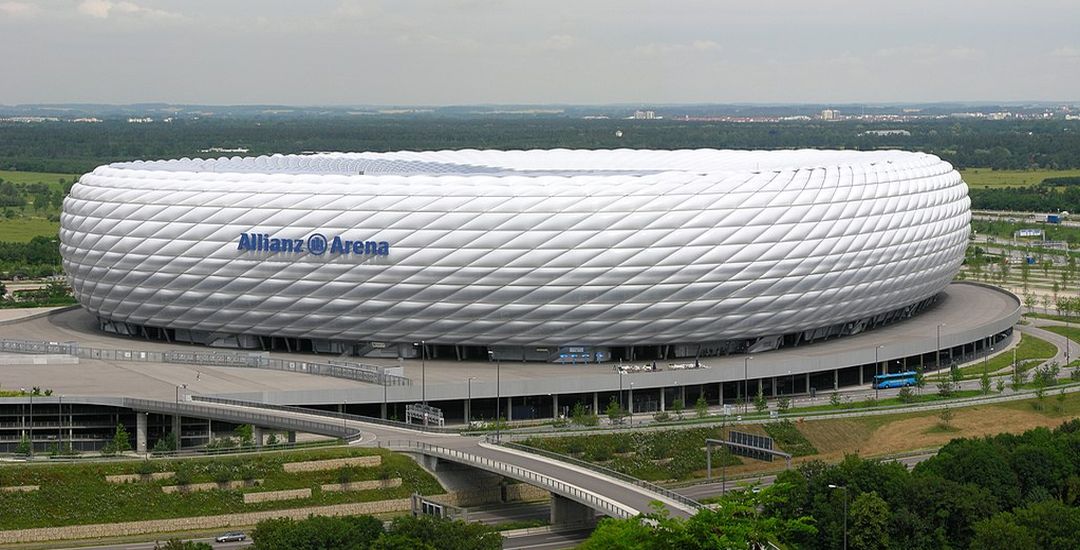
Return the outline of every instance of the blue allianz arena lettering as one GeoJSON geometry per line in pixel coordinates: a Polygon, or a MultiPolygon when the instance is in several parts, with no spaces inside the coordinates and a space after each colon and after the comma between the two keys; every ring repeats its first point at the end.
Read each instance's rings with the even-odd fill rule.
{"type": "Polygon", "coordinates": [[[302,239],[281,238],[261,233],[240,233],[237,249],[241,251],[278,253],[302,253],[306,252],[316,255],[327,253],[331,255],[355,255],[388,256],[390,247],[389,242],[385,241],[348,240],[336,235],[328,244],[322,235],[316,234],[306,240],[302,239]]]}

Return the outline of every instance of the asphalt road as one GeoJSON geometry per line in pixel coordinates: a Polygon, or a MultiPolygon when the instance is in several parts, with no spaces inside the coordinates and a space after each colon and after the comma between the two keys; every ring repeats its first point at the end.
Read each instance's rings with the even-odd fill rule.
{"type": "Polygon", "coordinates": [[[591,535],[592,529],[582,529],[582,530],[551,532],[504,539],[503,549],[509,549],[555,550],[575,547],[591,535]]]}
{"type": "MultiPolygon", "coordinates": [[[[118,543],[96,546],[77,546],[62,548],[58,546],[58,550],[153,550],[158,541],[164,542],[169,539],[159,537],[153,541],[149,541],[128,543],[118,543]]],[[[181,540],[189,540],[195,542],[200,542],[209,544],[216,549],[224,550],[247,547],[252,545],[252,541],[249,539],[243,542],[216,543],[213,538],[200,538],[188,539],[184,538],[181,540]]]]}

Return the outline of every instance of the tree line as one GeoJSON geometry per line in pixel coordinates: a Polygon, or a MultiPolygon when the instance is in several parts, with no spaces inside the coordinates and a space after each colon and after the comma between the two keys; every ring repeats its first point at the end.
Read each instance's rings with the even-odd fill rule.
{"type": "Polygon", "coordinates": [[[1038,428],[1019,435],[1005,434],[979,439],[955,439],[910,471],[902,464],[849,456],[837,465],[814,461],[780,474],[773,485],[760,492],[742,491],[720,498],[715,509],[703,510],[687,521],[674,520],[659,512],[643,518],[605,519],[582,548],[612,550],[762,548],[769,544],[808,549],[831,549],[844,547],[845,521],[849,549],[935,549],[950,548],[1030,550],[1046,548],[1080,548],[1080,420],[1074,419],[1053,430],[1038,428]]]}
{"type": "Polygon", "coordinates": [[[958,167],[988,167],[996,169],[1080,168],[1080,135],[1074,122],[1061,120],[1031,121],[928,120],[899,123],[850,121],[828,122],[815,121],[754,123],[606,119],[596,120],[553,116],[520,118],[343,116],[280,118],[253,116],[226,118],[177,119],[170,123],[130,124],[116,119],[96,124],[47,123],[33,124],[0,124],[0,169],[81,173],[109,161],[218,155],[199,151],[213,147],[246,148],[249,155],[314,151],[376,151],[480,148],[509,149],[548,148],[696,148],[773,149],[814,148],[919,150],[936,154],[958,167]],[[910,134],[877,135],[867,130],[905,128],[910,134]]]}

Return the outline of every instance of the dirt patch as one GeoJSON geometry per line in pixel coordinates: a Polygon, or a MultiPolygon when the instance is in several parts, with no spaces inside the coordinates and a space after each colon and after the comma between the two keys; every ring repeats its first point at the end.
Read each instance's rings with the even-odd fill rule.
{"type": "Polygon", "coordinates": [[[1039,426],[1054,427],[1068,419],[1067,417],[1047,416],[1033,410],[1028,411],[995,407],[973,407],[969,408],[954,409],[954,418],[950,424],[958,430],[950,432],[933,432],[929,431],[941,421],[937,415],[909,418],[889,423],[876,430],[859,452],[863,454],[875,454],[892,453],[913,449],[943,445],[952,439],[962,437],[979,437],[1004,433],[1020,433],[1039,426]]]}

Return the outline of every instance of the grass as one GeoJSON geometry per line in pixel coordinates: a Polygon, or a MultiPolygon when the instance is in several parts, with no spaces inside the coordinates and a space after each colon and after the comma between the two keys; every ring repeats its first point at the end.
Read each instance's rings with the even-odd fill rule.
{"type": "MultiPolygon", "coordinates": [[[[794,413],[801,413],[840,410],[885,406],[908,405],[926,403],[944,400],[935,390],[928,385],[920,394],[914,396],[912,401],[906,403],[895,397],[874,400],[844,401],[838,406],[830,404],[817,405],[790,409],[794,413]]],[[[979,396],[981,392],[974,390],[960,390],[947,399],[954,399],[979,396]]]]}
{"type": "Polygon", "coordinates": [[[1040,184],[1044,178],[1059,177],[1080,176],[1080,170],[1076,169],[1064,170],[992,170],[988,168],[973,168],[959,171],[964,180],[969,186],[978,188],[1031,186],[1040,184]]]}
{"type": "Polygon", "coordinates": [[[1080,341],[1080,328],[1073,326],[1058,326],[1048,325],[1039,328],[1064,336],[1072,341],[1080,341]]]}
{"type": "Polygon", "coordinates": [[[13,242],[29,242],[33,237],[41,235],[56,237],[59,230],[59,222],[53,222],[41,217],[24,217],[6,218],[0,217],[0,241],[13,242]]]}
{"type": "MultiPolygon", "coordinates": [[[[1053,357],[1057,352],[1057,347],[1047,341],[1030,335],[1024,334],[1016,349],[1016,363],[1021,363],[1032,360],[1045,360],[1053,357]]],[[[959,369],[959,373],[963,379],[971,379],[980,377],[984,370],[992,374],[997,371],[1011,366],[1013,362],[1013,354],[1007,350],[991,358],[984,362],[980,361],[959,369]]],[[[940,380],[950,375],[946,371],[928,378],[928,380],[940,380]]]]}
{"type": "Polygon", "coordinates": [[[192,482],[216,481],[226,476],[231,479],[260,478],[266,480],[260,487],[243,490],[217,490],[184,494],[164,494],[160,486],[175,484],[174,480],[120,484],[107,483],[104,475],[136,473],[143,461],[129,461],[64,464],[29,464],[0,466],[0,485],[41,485],[40,491],[25,493],[0,493],[0,529],[14,529],[200,516],[402,498],[414,493],[435,494],[444,492],[438,482],[407,457],[383,450],[334,447],[227,457],[155,460],[150,463],[155,471],[190,471],[192,482]],[[286,462],[368,455],[381,454],[384,462],[378,467],[352,469],[351,480],[358,480],[400,477],[404,481],[400,488],[347,492],[321,492],[319,485],[339,482],[340,470],[285,473],[281,465],[286,462]],[[243,492],[306,488],[314,489],[310,499],[249,504],[243,504],[243,492]]]}
{"type": "Polygon", "coordinates": [[[62,190],[63,186],[58,180],[63,179],[69,183],[78,177],[78,175],[57,173],[41,172],[13,171],[0,170],[0,179],[17,184],[22,184],[43,183],[49,185],[51,191],[62,190]]]}
{"type": "MultiPolygon", "coordinates": [[[[1036,398],[968,407],[956,407],[948,429],[941,428],[940,411],[899,412],[895,414],[845,418],[824,418],[791,422],[792,427],[787,429],[800,435],[815,452],[795,457],[795,463],[816,459],[839,460],[849,453],[870,456],[890,455],[939,447],[955,437],[979,437],[1001,433],[1020,433],[1039,426],[1054,427],[1066,420],[1080,416],[1080,393],[1067,393],[1059,403],[1057,389],[1048,389],[1042,410],[1035,409],[1036,398]]],[[[593,460],[586,451],[586,445],[609,447],[609,452],[616,451],[608,442],[613,434],[580,436],[534,437],[525,443],[615,467],[616,460],[593,460]]],[[[689,455],[703,454],[704,428],[680,429],[673,426],[669,430],[651,433],[651,440],[666,440],[669,447],[664,456],[678,450],[689,455]]],[[[777,469],[776,463],[745,459],[737,463],[729,462],[728,475],[759,474],[777,469]]],[[[628,436],[644,437],[650,434],[638,432],[617,434],[627,439],[621,443],[623,452],[648,454],[654,451],[640,440],[628,436]]],[[[663,469],[653,480],[678,479],[683,480],[704,478],[704,468],[688,470],[684,476],[663,475],[663,469]]],[[[738,425],[738,431],[762,434],[768,433],[769,423],[738,425]]],[[[721,430],[716,426],[707,437],[716,437],[721,430]]],[[[714,466],[720,465],[718,454],[714,453],[714,466]]],[[[792,449],[781,444],[780,448],[793,454],[792,449]]]]}
{"type": "Polygon", "coordinates": [[[764,429],[779,447],[795,457],[818,454],[818,451],[810,442],[797,428],[795,424],[789,420],[769,423],[763,426],[764,429]]]}

